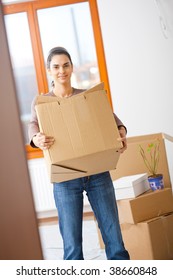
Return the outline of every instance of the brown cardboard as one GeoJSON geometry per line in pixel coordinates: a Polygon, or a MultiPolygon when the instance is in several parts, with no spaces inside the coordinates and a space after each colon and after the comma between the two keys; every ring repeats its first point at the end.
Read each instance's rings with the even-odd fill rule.
{"type": "MultiPolygon", "coordinates": [[[[136,224],[129,224],[127,223],[121,224],[121,227],[124,244],[130,255],[130,260],[169,260],[173,259],[173,213],[163,216],[158,217],[147,221],[136,224]]],[[[98,230],[98,235],[101,249],[103,249],[104,245],[99,229],[98,230]]]]}
{"type": "Polygon", "coordinates": [[[43,152],[48,165],[51,182],[59,182],[82,177],[101,172],[115,169],[120,155],[119,150],[122,144],[118,141],[119,133],[105,90],[103,90],[103,82],[93,88],[82,93],[75,95],[70,98],[65,98],[61,99],[56,97],[39,96],[37,100],[36,110],[41,131],[48,135],[54,136],[55,142],[50,149],[43,152]]]}
{"type": "Polygon", "coordinates": [[[122,224],[121,226],[123,238],[125,246],[129,252],[131,260],[172,260],[173,258],[173,214],[163,216],[144,222],[139,223],[135,225],[129,224],[122,224]]]}
{"type": "Polygon", "coordinates": [[[126,199],[117,201],[117,203],[119,214],[120,223],[130,223],[132,224],[137,223],[156,217],[160,216],[166,213],[173,212],[173,198],[172,191],[170,188],[166,188],[161,190],[155,191],[149,191],[135,198],[131,199],[126,199]]]}
{"type": "Polygon", "coordinates": [[[157,133],[155,134],[145,135],[127,138],[127,149],[121,156],[118,162],[116,171],[114,170],[110,172],[111,174],[112,179],[115,180],[121,177],[126,176],[142,173],[148,173],[148,171],[145,166],[142,158],[139,151],[139,144],[140,144],[145,148],[148,144],[154,140],[159,139],[160,139],[160,159],[159,164],[158,173],[162,173],[164,177],[164,183],[166,188],[170,188],[171,186],[171,172],[172,172],[171,168],[168,164],[168,156],[169,156],[168,152],[166,148],[167,144],[172,146],[170,150],[173,151],[173,137],[163,133],[157,133]]]}

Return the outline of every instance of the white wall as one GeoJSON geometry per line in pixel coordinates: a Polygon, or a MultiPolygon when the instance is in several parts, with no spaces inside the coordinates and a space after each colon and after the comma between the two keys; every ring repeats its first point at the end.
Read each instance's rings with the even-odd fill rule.
{"type": "MultiPolygon", "coordinates": [[[[155,0],[97,0],[106,58],[114,110],[127,126],[128,130],[128,136],[161,132],[167,133],[173,136],[173,108],[172,110],[173,102],[173,37],[169,30],[171,25],[167,25],[166,38],[160,24],[158,7],[155,0]]],[[[163,18],[167,24],[171,24],[168,20],[173,18],[173,6],[173,1],[165,0],[157,0],[162,4],[171,6],[167,6],[167,11],[172,12],[172,18],[163,18]]]]}

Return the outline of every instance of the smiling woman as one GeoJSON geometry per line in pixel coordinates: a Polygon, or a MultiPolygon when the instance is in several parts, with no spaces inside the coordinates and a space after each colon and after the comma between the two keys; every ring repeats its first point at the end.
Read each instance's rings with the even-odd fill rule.
{"type": "MultiPolygon", "coordinates": [[[[105,152],[106,147],[103,143],[109,143],[108,148],[116,162],[121,152],[126,151],[126,129],[121,120],[113,113],[108,103],[102,103],[100,99],[104,98],[104,93],[97,90],[101,89],[95,86],[95,93],[100,95],[100,98],[92,99],[94,96],[94,91],[91,91],[91,97],[81,96],[85,89],[74,88],[71,83],[71,77],[73,70],[73,65],[70,54],[66,48],[57,46],[50,50],[47,60],[47,70],[54,83],[53,89],[42,96],[43,103],[38,104],[38,96],[35,97],[32,103],[31,118],[28,130],[31,147],[38,147],[44,151],[45,158],[50,162],[50,158],[54,157],[54,164],[48,167],[48,174],[52,170],[51,182],[53,183],[53,191],[55,203],[58,213],[59,226],[63,242],[63,260],[84,260],[83,249],[83,232],[82,228],[83,218],[83,193],[86,192],[103,237],[107,259],[112,260],[129,260],[129,255],[124,246],[119,221],[115,195],[112,180],[109,171],[111,168],[109,164],[104,167],[98,167],[100,161],[106,163],[105,154],[102,154],[103,145],[105,152]],[[72,165],[75,160],[78,153],[79,159],[79,165],[72,165]],[[119,140],[117,138],[117,145],[113,153],[117,136],[121,136],[119,140]],[[47,158],[49,151],[54,151],[49,159],[47,158]],[[93,165],[97,166],[96,170],[88,168],[93,165]],[[48,99],[52,99],[50,103],[42,104],[48,99]],[[63,169],[61,178],[59,178],[60,173],[59,169],[63,169]],[[108,142],[106,140],[102,135],[108,136],[108,142]],[[82,140],[84,136],[85,140],[78,142],[78,138],[82,140]],[[85,161],[87,156],[89,156],[89,161],[85,161]],[[43,110],[41,116],[40,105],[43,110]],[[99,145],[99,138],[103,140],[99,145]],[[46,122],[49,126],[46,130],[46,122]],[[99,155],[96,161],[97,151],[99,155]],[[66,159],[69,159],[66,166],[66,159]],[[69,97],[73,94],[77,96],[69,97]],[[112,122],[112,127],[108,126],[112,122]],[[58,156],[55,160],[54,155],[58,156]],[[112,138],[112,146],[110,144],[112,138]],[[59,155],[63,155],[61,159],[59,155]],[[88,142],[89,146],[85,144],[88,142]],[[94,142],[95,145],[91,147],[94,142]]],[[[107,154],[108,162],[110,162],[110,155],[107,154]]],[[[113,167],[117,164],[114,162],[113,167]]]]}
{"type": "MultiPolygon", "coordinates": [[[[20,106],[21,118],[24,130],[25,139],[25,143],[28,144],[27,127],[30,116],[30,107],[31,101],[36,93],[45,93],[52,87],[51,80],[45,70],[45,63],[48,52],[48,50],[55,46],[68,46],[69,51],[73,57],[73,66],[72,83],[74,87],[89,88],[103,80],[108,93],[109,102],[111,102],[108,79],[107,74],[99,22],[96,1],[69,0],[64,2],[55,0],[47,1],[35,1],[25,2],[9,5],[4,5],[5,20],[9,46],[19,102],[20,106]]],[[[33,152],[27,145],[28,157],[30,158],[42,156],[41,152],[39,156],[38,150],[33,152]]]]}

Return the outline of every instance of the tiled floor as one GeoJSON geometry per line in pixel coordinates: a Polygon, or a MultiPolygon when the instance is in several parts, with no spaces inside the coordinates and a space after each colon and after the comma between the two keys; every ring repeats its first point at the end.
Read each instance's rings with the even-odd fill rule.
{"type": "MultiPolygon", "coordinates": [[[[42,245],[43,254],[45,260],[62,260],[63,258],[63,248],[61,236],[60,236],[58,224],[51,224],[49,225],[43,225],[39,226],[40,237],[42,245]]],[[[84,220],[83,223],[83,245],[84,259],[87,260],[105,260],[106,258],[104,250],[100,249],[96,225],[94,220],[84,220]]]]}

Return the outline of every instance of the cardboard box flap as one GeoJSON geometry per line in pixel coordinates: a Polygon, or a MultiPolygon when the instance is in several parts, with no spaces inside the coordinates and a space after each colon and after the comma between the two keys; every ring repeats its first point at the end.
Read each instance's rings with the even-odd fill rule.
{"type": "MultiPolygon", "coordinates": [[[[36,101],[36,105],[37,105],[45,103],[58,102],[56,103],[60,104],[64,102],[66,102],[67,99],[66,99],[59,97],[55,96],[51,96],[39,95],[38,97],[37,95],[36,101]]],[[[103,82],[99,84],[98,84],[90,89],[87,90],[78,94],[72,96],[71,98],[75,98],[80,96],[82,96],[80,95],[85,96],[89,93],[94,92],[101,91],[105,93],[106,93],[104,89],[104,84],[103,82]]]]}
{"type": "Polygon", "coordinates": [[[104,82],[102,82],[98,84],[89,89],[84,92],[85,94],[90,93],[95,91],[99,91],[104,89],[104,82]]]}
{"type": "MultiPolygon", "coordinates": [[[[67,104],[67,99],[69,103],[69,98],[62,98],[55,96],[49,96],[39,95],[41,96],[37,96],[35,105],[37,106],[40,105],[51,103],[57,103],[59,105],[63,105],[67,104]]],[[[92,92],[88,90],[89,91],[85,91],[72,96],[70,98],[71,104],[73,99],[86,98],[84,99],[88,98],[90,93],[92,93],[92,92]]],[[[102,89],[102,90],[93,91],[94,95],[96,93],[102,93],[106,95],[106,91],[102,89]]]]}
{"type": "Polygon", "coordinates": [[[100,169],[101,170],[104,170],[106,165],[109,171],[109,168],[111,168],[113,162],[114,164],[114,169],[116,168],[117,162],[121,154],[113,149],[103,152],[98,153],[94,153],[90,155],[82,156],[83,157],[69,159],[65,161],[62,161],[55,163],[52,164],[53,169],[54,173],[66,173],[79,172],[83,174],[85,173],[90,174],[92,174],[93,166],[95,167],[94,172],[98,173],[100,169]],[[103,162],[103,157],[105,154],[105,158],[103,162]],[[92,161],[92,166],[91,164],[92,161]]]}
{"type": "Polygon", "coordinates": [[[142,223],[147,223],[148,224],[156,221],[160,219],[162,220],[160,221],[165,221],[163,220],[169,216],[169,215],[173,215],[173,211],[169,211],[169,212],[162,214],[164,215],[154,217],[146,220],[144,221],[139,222],[142,223]]]}
{"type": "Polygon", "coordinates": [[[35,104],[38,105],[42,104],[47,103],[57,102],[59,105],[62,99],[60,97],[50,96],[38,95],[40,96],[37,96],[35,104]]]}
{"type": "Polygon", "coordinates": [[[128,137],[127,140],[127,141],[129,144],[134,143],[136,143],[140,141],[141,142],[145,142],[145,141],[149,142],[159,139],[161,140],[166,139],[170,141],[171,142],[173,142],[173,136],[171,136],[165,133],[160,132],[160,133],[149,134],[137,136],[128,137]]]}
{"type": "Polygon", "coordinates": [[[86,171],[77,169],[66,166],[64,166],[57,164],[52,164],[51,167],[52,174],[67,174],[82,173],[86,174],[88,172],[86,171]]]}

